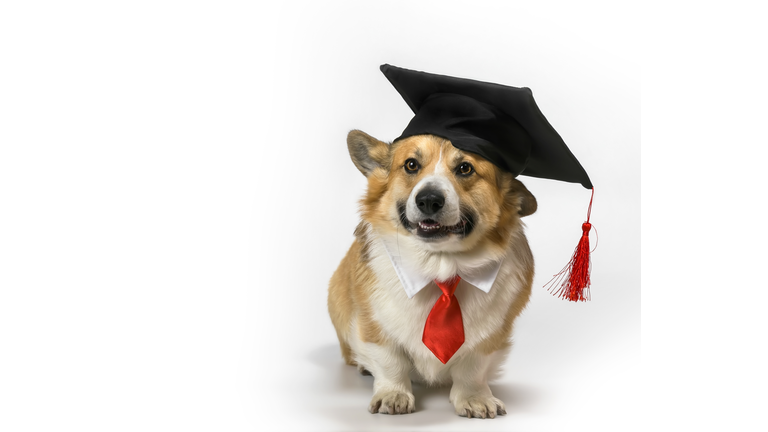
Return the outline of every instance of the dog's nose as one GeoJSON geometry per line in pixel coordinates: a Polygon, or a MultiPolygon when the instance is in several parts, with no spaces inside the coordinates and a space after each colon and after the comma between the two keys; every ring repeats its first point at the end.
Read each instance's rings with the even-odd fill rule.
{"type": "Polygon", "coordinates": [[[444,206],[445,198],[441,191],[427,189],[419,192],[415,198],[417,206],[421,211],[423,213],[427,215],[432,215],[436,213],[444,206]]]}

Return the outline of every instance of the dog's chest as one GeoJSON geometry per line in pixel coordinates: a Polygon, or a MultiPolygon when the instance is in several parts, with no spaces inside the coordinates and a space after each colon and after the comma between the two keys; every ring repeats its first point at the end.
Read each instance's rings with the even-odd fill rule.
{"type": "MultiPolygon", "coordinates": [[[[415,366],[425,377],[434,376],[445,368],[422,342],[424,327],[428,315],[442,293],[435,284],[431,283],[409,299],[406,294],[383,247],[372,242],[369,264],[374,271],[377,281],[371,292],[370,303],[374,318],[386,335],[404,349],[413,360],[415,366]]],[[[490,291],[486,293],[462,280],[457,288],[455,293],[460,305],[465,336],[465,342],[453,357],[457,359],[473,349],[482,341],[492,335],[502,327],[510,306],[521,291],[524,281],[522,266],[510,255],[504,261],[494,284],[490,291]]]]}

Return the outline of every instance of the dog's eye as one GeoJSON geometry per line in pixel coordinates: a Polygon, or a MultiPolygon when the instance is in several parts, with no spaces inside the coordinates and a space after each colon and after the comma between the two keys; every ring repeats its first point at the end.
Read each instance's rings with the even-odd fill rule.
{"type": "Polygon", "coordinates": [[[475,171],[474,170],[473,166],[469,163],[465,162],[461,164],[458,166],[457,171],[458,174],[466,176],[471,174],[475,171]]]}
{"type": "Polygon", "coordinates": [[[416,160],[411,158],[411,159],[406,160],[404,167],[405,167],[406,172],[413,173],[417,172],[419,170],[420,166],[419,164],[416,160]]]}

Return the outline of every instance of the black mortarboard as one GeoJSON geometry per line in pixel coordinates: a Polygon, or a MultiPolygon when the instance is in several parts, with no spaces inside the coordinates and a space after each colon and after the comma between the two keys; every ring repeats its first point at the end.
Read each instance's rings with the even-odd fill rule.
{"type": "Polygon", "coordinates": [[[480,155],[501,168],[514,174],[558,180],[582,184],[586,188],[591,189],[592,185],[586,172],[539,109],[529,88],[520,88],[491,83],[414,71],[384,64],[380,69],[413,111],[415,115],[401,135],[397,140],[420,134],[432,134],[449,140],[457,148],[480,155]]]}

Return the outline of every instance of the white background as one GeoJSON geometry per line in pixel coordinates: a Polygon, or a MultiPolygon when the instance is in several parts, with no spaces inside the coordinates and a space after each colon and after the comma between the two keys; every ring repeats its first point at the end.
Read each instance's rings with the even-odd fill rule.
{"type": "Polygon", "coordinates": [[[476,2],[470,7],[458,2],[311,2],[268,5],[246,2],[4,3],[0,13],[0,430],[519,430],[760,430],[765,424],[765,283],[757,272],[765,264],[764,187],[766,66],[762,46],[766,36],[757,12],[737,4],[727,9],[681,4],[618,6],[613,2],[476,2]],[[600,237],[594,256],[592,303],[573,304],[551,297],[541,286],[566,263],[577,241],[590,193],[576,184],[521,178],[539,200],[539,211],[526,220],[538,270],[532,302],[519,321],[505,375],[492,389],[507,403],[508,416],[484,421],[455,417],[444,389],[416,389],[417,413],[394,417],[367,414],[372,380],[343,365],[325,305],[327,281],[352,240],[357,202],[366,184],[347,157],[344,138],[355,127],[386,141],[397,137],[411,116],[408,108],[377,68],[384,64],[532,88],[538,104],[588,172],[596,188],[593,220],[600,237]],[[640,281],[643,289],[641,355],[640,281]]]}

